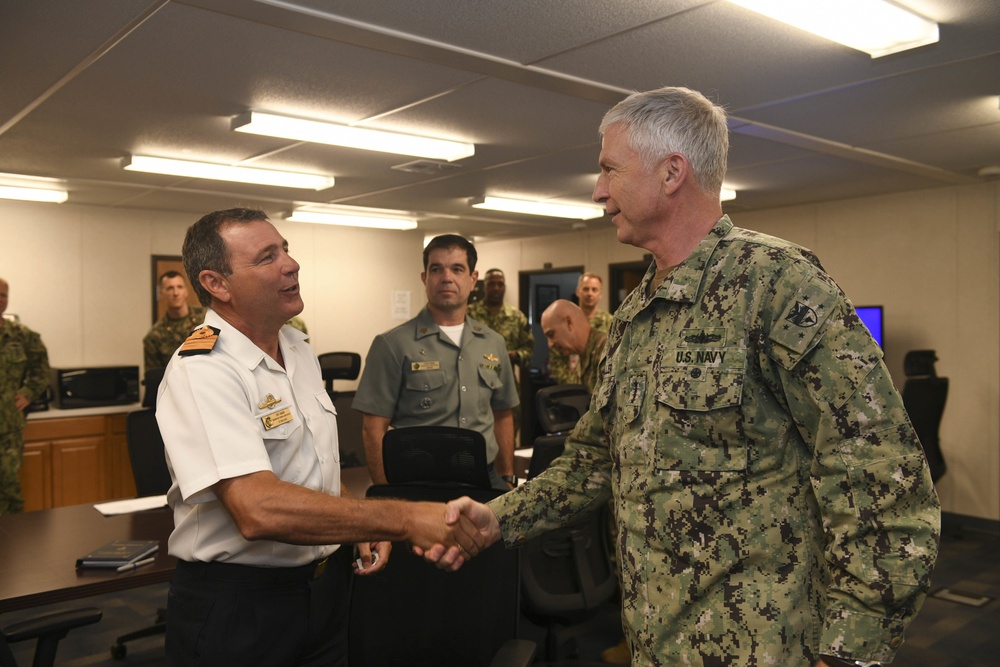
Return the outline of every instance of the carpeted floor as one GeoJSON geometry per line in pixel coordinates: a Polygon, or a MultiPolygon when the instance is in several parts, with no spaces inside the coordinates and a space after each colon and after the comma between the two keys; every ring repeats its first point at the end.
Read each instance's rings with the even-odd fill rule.
{"type": "MultiPolygon", "coordinates": [[[[960,535],[952,531],[944,534],[941,555],[934,575],[932,591],[920,615],[907,632],[907,640],[893,664],[897,667],[995,667],[1000,661],[1000,536],[970,531],[960,535]],[[990,598],[981,606],[972,606],[961,602],[982,602],[982,598],[990,598]],[[943,597],[933,596],[944,588],[943,597]]],[[[157,608],[165,605],[167,585],[163,584],[114,595],[98,596],[82,600],[77,606],[98,606],[105,614],[100,624],[74,631],[61,643],[56,663],[61,667],[151,667],[165,664],[162,635],[129,643],[125,660],[112,660],[109,649],[117,636],[153,623],[157,608]]],[[[608,606],[576,640],[575,651],[563,651],[583,660],[597,660],[602,649],[616,642],[619,637],[617,610],[608,606]]],[[[4,614],[0,621],[4,624],[67,605],[55,605],[4,614]]],[[[22,666],[30,665],[33,646],[14,645],[15,655],[22,666]]],[[[543,642],[544,632],[525,622],[522,635],[543,642]]]]}

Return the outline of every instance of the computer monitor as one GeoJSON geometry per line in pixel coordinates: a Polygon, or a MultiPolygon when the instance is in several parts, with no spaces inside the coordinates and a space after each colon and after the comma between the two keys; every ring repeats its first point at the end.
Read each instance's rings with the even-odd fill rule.
{"type": "Polygon", "coordinates": [[[884,349],[883,340],[883,306],[858,306],[855,308],[859,317],[871,333],[875,341],[880,347],[884,349]]]}

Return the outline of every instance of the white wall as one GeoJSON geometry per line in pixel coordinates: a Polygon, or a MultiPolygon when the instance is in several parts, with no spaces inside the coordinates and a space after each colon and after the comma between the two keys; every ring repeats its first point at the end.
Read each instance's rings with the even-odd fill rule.
{"type": "MultiPolygon", "coordinates": [[[[941,445],[949,470],[937,484],[945,511],[994,520],[1000,519],[1000,234],[1000,184],[992,183],[763,211],[730,214],[734,224],[789,239],[813,250],[855,304],[885,306],[886,362],[898,388],[906,380],[902,370],[904,353],[912,349],[936,349],[938,374],[950,378],[950,392],[941,428],[941,445]]],[[[480,262],[508,271],[508,301],[517,304],[516,271],[541,269],[546,261],[557,267],[581,264],[607,278],[608,264],[640,260],[646,251],[617,243],[613,229],[559,235],[535,239],[479,243],[480,262]]]]}
{"type": "MultiPolygon", "coordinates": [[[[902,360],[907,349],[936,349],[939,374],[950,378],[950,393],[941,430],[942,449],[950,468],[938,486],[945,510],[997,521],[1000,515],[1000,182],[732,215],[735,224],[783,237],[813,249],[855,303],[885,306],[887,364],[899,387],[903,383],[902,360]]],[[[0,275],[11,283],[9,310],[43,335],[53,366],[142,364],[141,339],[150,324],[152,301],[150,255],[179,255],[184,232],[196,217],[150,211],[0,201],[0,275]]],[[[373,336],[399,323],[389,315],[392,290],[410,290],[413,315],[425,302],[420,277],[423,233],[375,231],[276,222],[300,264],[306,318],[316,352],[347,350],[366,354],[373,336]]],[[[607,277],[608,264],[642,259],[643,250],[619,244],[612,228],[514,241],[478,243],[480,272],[495,265],[508,273],[508,302],[518,304],[518,271],[578,265],[607,277]]]]}
{"type": "MultiPolygon", "coordinates": [[[[153,292],[151,255],[180,255],[184,232],[198,217],[151,211],[33,203],[0,200],[0,275],[10,283],[11,296],[7,312],[17,314],[23,322],[42,335],[53,367],[142,364],[142,338],[151,325],[153,292]]],[[[418,232],[373,231],[341,227],[287,223],[277,219],[276,226],[289,241],[291,254],[301,264],[300,279],[305,308],[302,314],[310,330],[312,345],[317,352],[356,351],[365,356],[373,336],[399,323],[391,318],[390,300],[393,290],[409,290],[413,315],[426,303],[420,278],[423,236],[418,232]]],[[[352,389],[354,383],[337,383],[339,390],[352,389]]]]}

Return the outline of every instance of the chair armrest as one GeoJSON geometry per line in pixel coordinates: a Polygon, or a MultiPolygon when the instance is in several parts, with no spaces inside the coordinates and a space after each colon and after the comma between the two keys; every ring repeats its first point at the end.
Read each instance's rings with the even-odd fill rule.
{"type": "Polygon", "coordinates": [[[8,642],[12,643],[36,638],[57,633],[63,634],[72,629],[98,622],[102,616],[101,610],[97,608],[82,608],[52,613],[12,624],[0,630],[8,642]]]}

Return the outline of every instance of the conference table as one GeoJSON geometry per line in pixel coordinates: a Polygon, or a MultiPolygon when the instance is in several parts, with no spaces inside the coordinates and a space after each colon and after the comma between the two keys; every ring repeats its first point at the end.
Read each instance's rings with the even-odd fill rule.
{"type": "MultiPolygon", "coordinates": [[[[177,560],[167,554],[167,540],[173,527],[173,513],[165,507],[106,517],[91,504],[85,504],[0,516],[0,613],[109,593],[171,580],[177,560]],[[113,570],[75,567],[76,559],[115,539],[159,540],[160,547],[152,564],[122,573],[113,570]]],[[[366,467],[342,469],[342,483],[356,497],[363,497],[371,481],[366,467]]]]}

